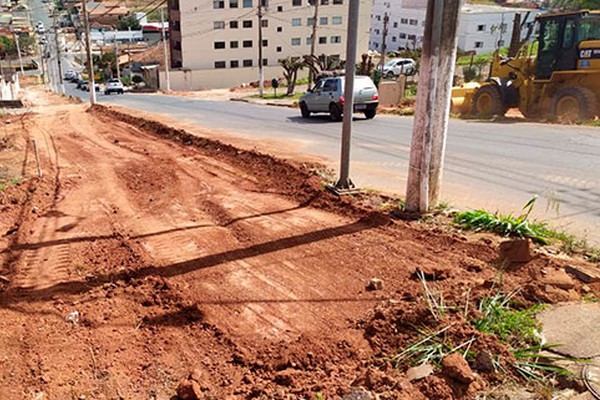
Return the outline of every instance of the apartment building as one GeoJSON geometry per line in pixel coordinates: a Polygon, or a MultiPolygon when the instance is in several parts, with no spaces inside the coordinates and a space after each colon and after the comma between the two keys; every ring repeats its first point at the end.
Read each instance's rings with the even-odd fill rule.
{"type": "MultiPolygon", "coordinates": [[[[259,63],[258,59],[259,45],[262,45],[265,80],[282,77],[282,70],[278,63],[279,59],[290,57],[301,57],[310,53],[315,6],[314,1],[318,2],[315,54],[345,59],[348,10],[348,0],[221,0],[208,1],[186,0],[169,0],[171,63],[171,87],[175,90],[195,90],[206,88],[230,87],[258,80],[259,63]],[[262,43],[258,43],[259,1],[262,18],[262,43]]],[[[361,0],[358,36],[358,55],[368,51],[371,6],[371,0],[361,0]]]]}
{"type": "MultiPolygon", "coordinates": [[[[474,51],[479,54],[491,51],[509,44],[515,14],[519,13],[523,19],[528,15],[529,24],[533,23],[535,17],[542,10],[483,5],[464,4],[461,11],[458,35],[458,48],[464,51],[474,51]]],[[[427,5],[427,0],[373,0],[370,36],[370,50],[382,51],[384,17],[387,12],[389,18],[388,33],[386,40],[386,50],[391,51],[406,49],[417,49],[422,47],[427,5]]],[[[526,35],[528,29],[523,29],[522,36],[526,35]]]]}

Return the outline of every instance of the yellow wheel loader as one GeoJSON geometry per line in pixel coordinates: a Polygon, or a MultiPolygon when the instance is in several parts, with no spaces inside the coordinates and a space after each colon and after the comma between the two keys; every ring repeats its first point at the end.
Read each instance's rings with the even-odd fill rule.
{"type": "Polygon", "coordinates": [[[592,119],[600,115],[600,11],[578,11],[578,12],[538,15],[536,19],[539,26],[539,40],[523,45],[514,57],[503,57],[497,52],[493,60],[490,77],[485,83],[471,83],[452,89],[452,111],[461,115],[488,118],[492,116],[503,116],[509,108],[518,108],[526,118],[550,118],[565,122],[574,122],[592,119]]]}

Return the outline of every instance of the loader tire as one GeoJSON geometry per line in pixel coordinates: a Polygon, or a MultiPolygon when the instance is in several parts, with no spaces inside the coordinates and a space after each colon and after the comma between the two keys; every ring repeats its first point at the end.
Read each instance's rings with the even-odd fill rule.
{"type": "Polygon", "coordinates": [[[574,86],[576,87],[566,87],[559,90],[554,97],[551,108],[553,117],[559,122],[564,123],[574,123],[582,121],[590,120],[599,114],[598,99],[595,93],[591,90],[587,88],[574,86]]]}
{"type": "Polygon", "coordinates": [[[479,87],[474,93],[472,103],[472,112],[474,116],[485,118],[490,118],[494,116],[504,116],[507,110],[499,90],[497,86],[490,84],[479,87]]]}

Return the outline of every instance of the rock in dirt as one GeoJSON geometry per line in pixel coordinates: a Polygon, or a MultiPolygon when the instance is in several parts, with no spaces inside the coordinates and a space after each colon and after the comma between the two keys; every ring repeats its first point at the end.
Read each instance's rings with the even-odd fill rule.
{"type": "Polygon", "coordinates": [[[431,375],[434,371],[432,366],[428,363],[424,363],[416,367],[409,368],[406,373],[406,376],[409,381],[415,381],[426,378],[431,375]]]}
{"type": "Polygon", "coordinates": [[[470,367],[464,357],[458,353],[453,353],[443,358],[442,363],[442,370],[445,375],[459,382],[467,384],[471,383],[474,379],[473,373],[470,367]]]}
{"type": "Polygon", "coordinates": [[[377,278],[372,278],[367,286],[367,290],[374,291],[383,290],[383,282],[381,279],[377,278]]]}
{"type": "Polygon", "coordinates": [[[550,269],[544,278],[542,278],[541,282],[547,285],[557,287],[561,289],[568,290],[574,288],[575,284],[574,280],[563,270],[558,270],[550,269]]]}
{"type": "Polygon", "coordinates": [[[570,265],[566,267],[566,272],[572,274],[576,277],[581,281],[585,283],[592,283],[600,281],[600,269],[594,267],[588,266],[574,266],[570,265]]]}
{"type": "Polygon", "coordinates": [[[499,256],[501,260],[511,263],[524,263],[529,262],[532,258],[530,251],[530,239],[512,239],[501,242],[499,246],[499,256]]]}
{"type": "Polygon", "coordinates": [[[363,388],[355,388],[349,393],[345,395],[340,399],[343,400],[371,400],[374,398],[373,397],[370,392],[363,388]]]}
{"type": "Polygon", "coordinates": [[[202,391],[199,385],[196,381],[190,379],[186,379],[181,381],[177,388],[177,395],[180,400],[200,400],[202,397],[202,391]]]}
{"type": "Polygon", "coordinates": [[[286,369],[276,373],[274,379],[277,384],[284,386],[294,386],[298,376],[302,372],[292,369],[286,369]]]}
{"type": "Polygon", "coordinates": [[[475,356],[475,360],[474,367],[478,370],[484,372],[491,372],[495,371],[492,355],[488,351],[484,351],[479,353],[475,356]]]}

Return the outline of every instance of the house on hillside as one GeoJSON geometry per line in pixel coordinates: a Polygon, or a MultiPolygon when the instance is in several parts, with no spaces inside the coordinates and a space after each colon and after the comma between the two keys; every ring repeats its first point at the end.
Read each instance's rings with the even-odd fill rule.
{"type": "MultiPolygon", "coordinates": [[[[87,1],[86,6],[89,14],[90,26],[92,28],[113,28],[118,26],[121,21],[131,15],[131,10],[120,1],[106,0],[101,2],[93,1],[87,1]]],[[[81,3],[77,3],[73,6],[79,21],[81,21],[83,10],[81,3]]]]}
{"type": "MultiPolygon", "coordinates": [[[[458,48],[464,51],[473,51],[477,53],[486,53],[500,47],[508,46],[511,37],[514,18],[516,14],[521,14],[522,22],[527,18],[521,36],[526,36],[529,27],[541,10],[535,8],[531,9],[484,5],[464,4],[461,11],[458,36],[458,48]]],[[[421,48],[424,34],[427,2],[420,0],[373,0],[373,11],[371,17],[371,23],[369,49],[381,52],[383,48],[383,41],[384,21],[386,12],[389,18],[386,45],[387,51],[392,51],[421,48]]]]}

